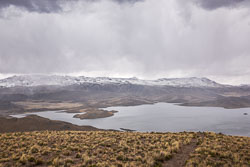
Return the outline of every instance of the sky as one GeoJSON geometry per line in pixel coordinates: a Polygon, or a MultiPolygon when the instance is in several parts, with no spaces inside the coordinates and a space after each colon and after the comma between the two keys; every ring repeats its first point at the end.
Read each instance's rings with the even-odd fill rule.
{"type": "Polygon", "coordinates": [[[221,83],[232,84],[250,84],[250,0],[0,0],[0,79],[16,74],[48,74],[98,76],[123,77],[137,77],[145,79],[186,77],[207,77],[221,83]]]}

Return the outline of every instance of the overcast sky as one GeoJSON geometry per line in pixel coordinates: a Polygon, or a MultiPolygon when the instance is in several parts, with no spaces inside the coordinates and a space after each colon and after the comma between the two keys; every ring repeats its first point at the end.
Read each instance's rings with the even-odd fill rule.
{"type": "Polygon", "coordinates": [[[5,77],[14,74],[30,74],[35,73],[97,76],[130,77],[135,76],[148,79],[167,77],[189,77],[193,76],[210,78],[222,83],[235,84],[250,83],[250,0],[66,0],[0,0],[0,77],[5,77]]]}

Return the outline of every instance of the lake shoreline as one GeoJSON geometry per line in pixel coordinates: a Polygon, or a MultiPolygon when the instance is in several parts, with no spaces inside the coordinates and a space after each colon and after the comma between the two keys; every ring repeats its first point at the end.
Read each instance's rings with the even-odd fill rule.
{"type": "Polygon", "coordinates": [[[79,126],[84,125],[89,125],[97,128],[104,129],[109,129],[120,130],[120,128],[126,129],[130,129],[135,130],[141,132],[163,132],[200,131],[213,131],[217,133],[222,133],[231,135],[235,135],[250,136],[250,132],[247,127],[249,127],[250,125],[249,115],[250,113],[248,109],[227,109],[216,107],[191,107],[179,106],[179,104],[173,103],[157,103],[152,105],[150,104],[135,106],[115,107],[101,108],[97,110],[91,111],[103,111],[106,115],[106,111],[112,114],[111,118],[110,116],[103,118],[103,114],[99,119],[84,119],[87,115],[77,115],[77,113],[69,113],[64,111],[60,112],[56,111],[49,111],[45,112],[31,113],[33,114],[53,120],[58,120],[71,123],[79,126]],[[83,116],[83,119],[75,118],[83,116]],[[114,113],[110,111],[119,111],[114,113]]]}

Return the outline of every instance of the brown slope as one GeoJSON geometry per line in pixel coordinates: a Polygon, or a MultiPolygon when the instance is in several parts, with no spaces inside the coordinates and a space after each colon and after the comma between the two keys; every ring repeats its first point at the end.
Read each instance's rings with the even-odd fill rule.
{"type": "Polygon", "coordinates": [[[51,120],[37,116],[33,115],[31,115],[23,118],[10,118],[0,117],[1,126],[0,127],[0,133],[11,132],[16,132],[33,131],[52,130],[70,130],[83,131],[96,130],[100,130],[91,126],[81,126],[73,125],[73,124],[61,121],[57,121],[51,120]]]}

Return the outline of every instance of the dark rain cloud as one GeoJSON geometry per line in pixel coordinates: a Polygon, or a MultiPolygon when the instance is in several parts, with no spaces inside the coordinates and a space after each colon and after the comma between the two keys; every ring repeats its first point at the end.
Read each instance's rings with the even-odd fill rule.
{"type": "MultiPolygon", "coordinates": [[[[101,0],[0,0],[0,10],[4,8],[8,7],[12,5],[16,7],[24,9],[31,12],[47,13],[51,13],[58,12],[62,11],[62,6],[64,3],[68,3],[80,1],[95,2],[101,0]]],[[[208,10],[211,10],[223,7],[234,7],[248,5],[250,4],[250,0],[190,0],[190,2],[192,1],[194,2],[201,7],[208,10]]],[[[112,1],[123,4],[124,3],[134,3],[140,1],[146,1],[144,0],[112,0],[112,1]]]]}
{"type": "MultiPolygon", "coordinates": [[[[80,1],[95,2],[99,0],[0,0],[0,10],[4,8],[8,7],[12,5],[16,7],[24,9],[31,12],[48,13],[61,12],[62,10],[62,6],[64,3],[68,3],[80,1]]],[[[142,0],[112,0],[118,3],[134,3],[142,0]]]]}
{"type": "Polygon", "coordinates": [[[33,11],[44,13],[57,12],[61,10],[61,3],[64,1],[60,0],[1,0],[0,3],[0,8],[2,8],[2,9],[13,5],[13,6],[25,9],[29,11],[35,12],[33,11]]]}
{"type": "Polygon", "coordinates": [[[240,6],[249,5],[249,0],[196,0],[195,2],[200,6],[203,8],[210,10],[213,10],[218,8],[229,7],[236,7],[240,6]]]}

